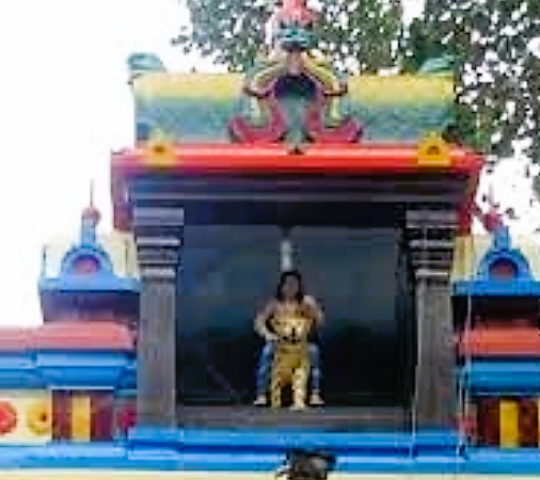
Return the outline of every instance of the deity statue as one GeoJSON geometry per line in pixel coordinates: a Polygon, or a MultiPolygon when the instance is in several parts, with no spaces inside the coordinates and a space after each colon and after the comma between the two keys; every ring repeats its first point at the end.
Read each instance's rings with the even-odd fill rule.
{"type": "Polygon", "coordinates": [[[289,385],[293,388],[293,408],[302,409],[308,404],[315,406],[323,405],[321,393],[320,352],[317,344],[310,341],[314,331],[320,328],[323,322],[323,313],[315,300],[304,293],[301,274],[294,270],[282,273],[275,296],[257,316],[255,320],[255,329],[267,342],[262,351],[257,374],[257,397],[254,405],[262,406],[267,404],[267,391],[270,386],[271,406],[278,407],[282,404],[282,388],[289,385]],[[311,378],[311,394],[307,403],[308,382],[311,378]]]}

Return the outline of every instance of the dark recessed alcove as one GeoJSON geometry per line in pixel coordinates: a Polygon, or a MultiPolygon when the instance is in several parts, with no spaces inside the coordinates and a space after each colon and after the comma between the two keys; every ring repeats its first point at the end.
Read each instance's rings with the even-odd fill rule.
{"type": "MultiPolygon", "coordinates": [[[[308,291],[318,298],[325,310],[327,323],[321,334],[324,393],[328,408],[379,408],[384,407],[407,408],[413,391],[416,344],[416,331],[412,279],[404,248],[396,229],[387,227],[375,229],[348,227],[300,227],[296,225],[289,231],[297,266],[303,273],[308,291]]],[[[180,273],[177,369],[178,403],[190,407],[215,407],[246,408],[253,401],[255,365],[263,343],[253,332],[253,319],[257,310],[273,294],[279,273],[280,257],[279,246],[283,233],[280,227],[268,225],[188,226],[185,230],[182,267],[180,273]]]]}

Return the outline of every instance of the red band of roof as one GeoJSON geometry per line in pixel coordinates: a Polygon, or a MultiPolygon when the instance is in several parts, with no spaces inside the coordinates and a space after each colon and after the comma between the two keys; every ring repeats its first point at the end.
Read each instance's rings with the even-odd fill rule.
{"type": "Polygon", "coordinates": [[[518,327],[514,326],[511,328],[498,328],[490,327],[489,329],[479,328],[468,332],[458,340],[458,350],[460,355],[488,357],[486,356],[531,357],[540,357],[540,332],[537,328],[531,327],[518,327]]]}
{"type": "Polygon", "coordinates": [[[36,328],[30,329],[14,329],[8,328],[0,330],[0,352],[6,352],[36,350],[49,350],[64,351],[68,350],[83,351],[130,351],[134,349],[134,338],[128,327],[113,322],[99,321],[80,322],[58,321],[44,324],[36,328]]]}
{"type": "Polygon", "coordinates": [[[126,202],[122,187],[130,176],[161,172],[166,174],[207,175],[319,174],[340,176],[347,175],[397,175],[404,174],[435,173],[462,176],[468,188],[460,213],[461,234],[470,231],[471,219],[470,209],[475,196],[479,176],[484,164],[483,158],[473,151],[457,146],[449,147],[449,159],[420,162],[419,145],[367,144],[305,145],[299,152],[282,144],[251,144],[196,144],[176,145],[165,145],[161,159],[152,158],[152,153],[141,145],[134,149],[114,153],[112,159],[112,178],[115,228],[126,231],[131,229],[130,207],[126,202]]]}
{"type": "Polygon", "coordinates": [[[191,173],[310,173],[321,172],[332,174],[390,174],[428,172],[452,172],[472,175],[480,170],[483,164],[482,158],[475,153],[459,147],[451,147],[449,160],[446,164],[438,163],[425,164],[418,160],[418,146],[374,145],[308,145],[301,151],[292,151],[281,145],[207,145],[188,144],[172,146],[172,155],[161,163],[153,162],[147,150],[141,147],[113,154],[112,161],[113,172],[128,174],[133,173],[146,173],[152,171],[159,171],[191,173]]]}

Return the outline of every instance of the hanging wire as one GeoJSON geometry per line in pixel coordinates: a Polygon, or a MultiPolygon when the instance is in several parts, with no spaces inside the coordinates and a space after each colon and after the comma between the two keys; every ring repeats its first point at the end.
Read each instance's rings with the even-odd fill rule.
{"type": "MultiPolygon", "coordinates": [[[[418,429],[418,415],[417,408],[418,410],[419,393],[418,391],[419,379],[423,372],[421,367],[422,363],[421,357],[422,353],[422,329],[417,327],[417,359],[415,367],[415,382],[416,386],[414,389],[411,416],[411,433],[410,456],[413,457],[416,453],[416,440],[418,429]]],[[[422,231],[420,263],[420,268],[416,271],[421,271],[422,267],[421,266],[427,264],[428,257],[427,250],[427,228],[425,225],[421,225],[422,231]]],[[[425,282],[428,280],[417,275],[417,282],[425,282]]],[[[419,311],[415,316],[419,317],[419,311]]]]}
{"type": "MultiPolygon", "coordinates": [[[[458,436],[458,442],[456,450],[456,471],[458,467],[458,462],[461,457],[467,455],[467,449],[469,445],[469,431],[468,433],[471,411],[471,399],[470,386],[469,382],[472,369],[472,355],[466,347],[465,349],[462,373],[464,374],[459,375],[458,388],[458,407],[457,415],[459,423],[458,436]]],[[[461,336],[463,340],[467,341],[473,329],[473,297],[471,292],[468,291],[464,327],[461,336]]],[[[466,262],[466,268],[470,269],[467,278],[468,282],[474,281],[475,275],[475,271],[474,266],[477,260],[475,240],[474,236],[471,232],[470,237],[470,244],[464,247],[471,250],[471,262],[466,262]]],[[[464,257],[468,260],[468,256],[464,257]]]]}

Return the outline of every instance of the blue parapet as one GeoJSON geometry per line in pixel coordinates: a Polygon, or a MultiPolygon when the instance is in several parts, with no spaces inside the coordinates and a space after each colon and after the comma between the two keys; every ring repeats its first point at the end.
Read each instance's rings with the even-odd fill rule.
{"type": "Polygon", "coordinates": [[[491,279],[487,280],[465,281],[458,281],[453,284],[453,296],[490,297],[521,297],[525,296],[532,297],[540,297],[540,282],[530,279],[520,279],[502,280],[491,279]]]}
{"type": "Polygon", "coordinates": [[[507,227],[501,227],[493,233],[493,243],[480,262],[474,279],[470,281],[458,281],[453,284],[453,296],[471,296],[514,297],[525,296],[540,297],[540,282],[535,280],[532,275],[529,264],[522,252],[511,247],[511,238],[507,227]],[[493,274],[494,269],[503,264],[512,270],[512,275],[500,277],[493,274]]]}
{"type": "Polygon", "coordinates": [[[140,290],[140,281],[132,278],[120,278],[108,272],[99,272],[91,276],[83,277],[79,275],[65,274],[57,278],[41,278],[37,287],[43,296],[50,292],[130,292],[138,294],[140,290]]]}
{"type": "Polygon", "coordinates": [[[39,389],[102,390],[100,389],[132,388],[135,381],[135,360],[133,354],[126,352],[89,352],[59,351],[51,352],[44,351],[40,352],[0,353],[0,389],[6,390],[39,389]]]}
{"type": "Polygon", "coordinates": [[[278,429],[274,431],[234,430],[206,429],[167,429],[141,426],[130,431],[127,440],[128,447],[166,448],[193,455],[207,453],[219,453],[233,457],[237,454],[256,456],[266,454],[283,454],[293,448],[316,449],[330,451],[338,455],[358,456],[378,458],[391,457],[413,457],[419,455],[442,455],[455,453],[459,441],[458,435],[451,431],[441,430],[420,432],[413,436],[408,432],[384,433],[336,433],[278,429]]]}
{"type": "Polygon", "coordinates": [[[69,470],[73,477],[90,475],[94,478],[125,479],[134,471],[139,480],[150,480],[164,476],[176,480],[184,478],[188,472],[199,472],[209,479],[224,480],[235,473],[247,473],[259,478],[270,477],[285,460],[285,451],[307,440],[335,453],[337,460],[335,472],[362,478],[378,474],[391,475],[402,480],[413,480],[420,475],[452,476],[483,475],[509,475],[513,477],[540,478],[540,456],[537,449],[503,450],[492,448],[461,448],[458,436],[452,431],[382,434],[342,434],[322,432],[305,433],[299,432],[275,432],[264,434],[246,430],[241,434],[223,430],[213,432],[167,429],[137,429],[128,436],[128,442],[85,444],[58,442],[36,446],[6,445],[0,446],[0,476],[10,478],[10,473],[16,469],[18,479],[27,472],[36,477],[69,470]]]}
{"type": "Polygon", "coordinates": [[[512,396],[540,396],[540,358],[534,359],[475,359],[460,369],[461,382],[472,395],[497,397],[512,396]]]}

